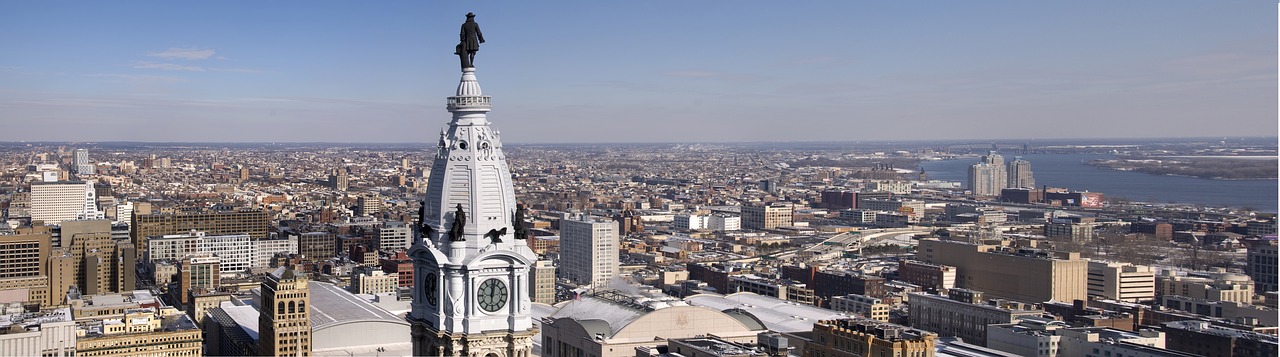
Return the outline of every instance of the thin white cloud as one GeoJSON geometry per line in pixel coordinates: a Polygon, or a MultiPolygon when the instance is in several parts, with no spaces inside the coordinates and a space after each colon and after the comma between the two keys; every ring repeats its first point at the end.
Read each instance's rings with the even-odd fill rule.
{"type": "Polygon", "coordinates": [[[214,68],[211,67],[206,69],[213,72],[241,73],[264,73],[264,71],[251,69],[239,68],[214,68]]]}
{"type": "Polygon", "coordinates": [[[207,70],[199,66],[191,66],[168,63],[149,62],[143,61],[138,61],[133,63],[132,67],[139,69],[156,69],[168,71],[186,71],[203,72],[207,70]]]}
{"type": "Polygon", "coordinates": [[[732,73],[716,71],[696,70],[680,70],[664,72],[663,75],[671,77],[686,78],[693,78],[712,79],[733,82],[748,82],[761,80],[763,78],[758,76],[749,74],[732,73]]]}
{"type": "Polygon", "coordinates": [[[200,60],[209,59],[216,54],[215,50],[209,49],[187,48],[170,48],[162,51],[147,53],[147,56],[156,57],[167,59],[200,60]]]}
{"type": "Polygon", "coordinates": [[[85,77],[103,78],[112,81],[120,81],[136,83],[153,84],[164,84],[182,82],[187,81],[181,77],[167,76],[143,75],[117,74],[103,73],[105,74],[86,74],[85,77]]]}
{"type": "Polygon", "coordinates": [[[685,70],[687,71],[672,71],[664,73],[669,76],[677,77],[700,78],[707,78],[718,77],[722,75],[721,73],[712,71],[685,70]]]}

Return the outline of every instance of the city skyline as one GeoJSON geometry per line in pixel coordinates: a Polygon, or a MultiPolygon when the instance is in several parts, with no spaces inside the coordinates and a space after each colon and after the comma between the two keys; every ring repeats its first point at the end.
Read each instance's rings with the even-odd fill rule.
{"type": "Polygon", "coordinates": [[[206,4],[64,4],[12,3],[0,18],[0,42],[13,50],[0,58],[0,103],[7,129],[0,141],[291,142],[430,142],[447,118],[443,103],[458,68],[452,39],[466,12],[475,12],[488,40],[477,55],[478,76],[485,81],[485,93],[502,99],[500,109],[492,114],[515,143],[957,140],[1249,136],[1276,131],[1276,25],[1273,4],[1254,2],[1171,3],[1154,2],[1031,4],[1010,2],[873,4],[828,2],[803,8],[768,3],[680,4],[379,3],[345,7],[338,3],[206,4]],[[565,127],[594,127],[590,136],[565,127]]]}

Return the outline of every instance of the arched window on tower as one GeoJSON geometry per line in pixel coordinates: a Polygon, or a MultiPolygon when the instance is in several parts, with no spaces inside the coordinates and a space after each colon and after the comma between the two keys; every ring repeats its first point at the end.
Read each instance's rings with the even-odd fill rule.
{"type": "Polygon", "coordinates": [[[279,302],[278,303],[278,307],[276,311],[276,315],[281,315],[285,313],[285,304],[283,301],[279,302]]]}
{"type": "Polygon", "coordinates": [[[294,302],[290,301],[288,305],[288,312],[291,314],[296,313],[296,306],[294,302]]]}

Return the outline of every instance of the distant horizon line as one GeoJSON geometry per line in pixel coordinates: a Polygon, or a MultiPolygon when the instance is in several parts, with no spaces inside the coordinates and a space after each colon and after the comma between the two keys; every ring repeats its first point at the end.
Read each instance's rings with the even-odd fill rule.
{"type": "MultiPolygon", "coordinates": [[[[1267,139],[1280,140],[1278,136],[1202,136],[1198,137],[1129,137],[1107,138],[1034,138],[1012,139],[943,139],[939,140],[921,139],[857,140],[811,140],[743,141],[650,141],[618,142],[508,142],[507,145],[644,145],[667,144],[847,144],[934,143],[959,143],[980,144],[1048,142],[1110,142],[1136,140],[1150,141],[1157,140],[1197,141],[1202,140],[1254,140],[1267,139]]],[[[150,144],[154,145],[167,144],[191,144],[284,145],[324,144],[331,145],[412,145],[417,146],[432,145],[432,142],[368,142],[352,141],[348,142],[330,141],[141,141],[129,140],[83,141],[74,140],[60,141],[37,140],[33,141],[8,141],[0,140],[0,145],[7,144],[150,144]]]]}

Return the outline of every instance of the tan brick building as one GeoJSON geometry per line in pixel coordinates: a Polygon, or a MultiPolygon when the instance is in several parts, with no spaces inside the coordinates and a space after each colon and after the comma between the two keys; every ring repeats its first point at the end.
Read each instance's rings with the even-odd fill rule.
{"type": "Polygon", "coordinates": [[[957,270],[956,286],[981,291],[992,297],[1034,303],[1049,301],[1064,301],[1085,300],[1087,296],[1087,284],[1088,262],[1080,258],[1078,253],[1059,253],[1030,248],[1018,248],[1000,245],[978,244],[956,241],[948,241],[931,238],[920,240],[916,255],[917,259],[926,263],[954,266],[957,270]]]}

